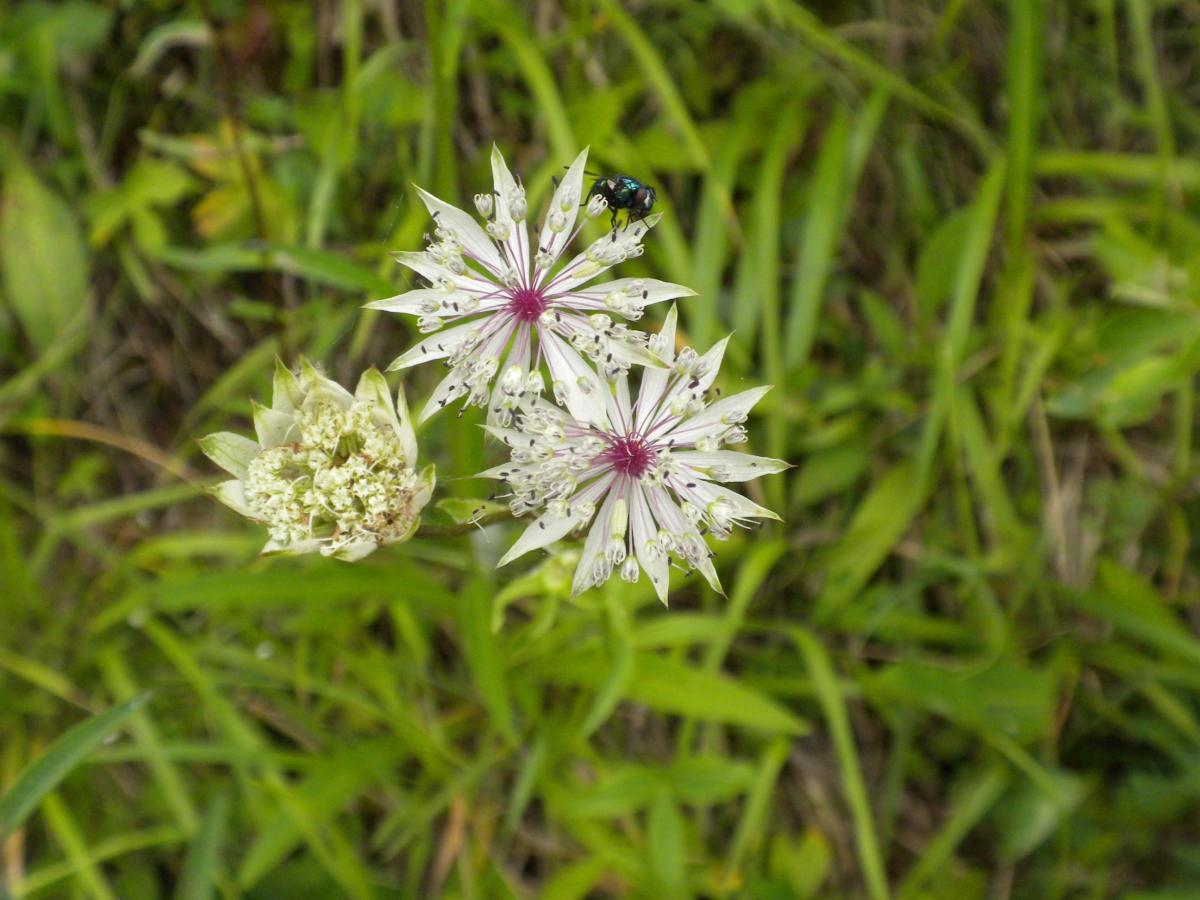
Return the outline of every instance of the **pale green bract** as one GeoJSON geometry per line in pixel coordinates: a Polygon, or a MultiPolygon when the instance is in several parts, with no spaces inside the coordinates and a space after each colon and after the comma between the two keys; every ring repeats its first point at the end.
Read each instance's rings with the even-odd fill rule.
{"type": "Polygon", "coordinates": [[[414,533],[435,486],[435,469],[431,464],[418,472],[416,439],[402,389],[393,400],[383,376],[374,367],[363,373],[353,395],[302,360],[298,375],[277,361],[271,407],[255,406],[254,417],[257,441],[225,431],[202,438],[201,448],[213,461],[235,477],[212,488],[213,495],[239,513],[266,526],[270,537],[262,552],[291,554],[317,552],[351,561],[363,558],[380,546],[405,541],[414,533]]]}

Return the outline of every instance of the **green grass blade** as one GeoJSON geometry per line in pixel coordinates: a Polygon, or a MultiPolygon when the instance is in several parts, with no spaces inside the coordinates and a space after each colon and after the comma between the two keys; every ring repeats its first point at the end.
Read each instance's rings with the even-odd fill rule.
{"type": "Polygon", "coordinates": [[[804,229],[802,235],[785,328],[785,360],[790,370],[806,360],[812,342],[824,289],[833,266],[842,220],[841,213],[846,194],[852,187],[845,182],[850,130],[850,115],[845,108],[839,107],[825,133],[813,175],[804,229]]]}
{"type": "Polygon", "coordinates": [[[731,843],[726,863],[732,872],[740,871],[752,850],[761,843],[766,835],[779,775],[786,763],[791,744],[788,740],[780,738],[772,741],[763,750],[754,782],[749,793],[731,843]]]}
{"type": "Polygon", "coordinates": [[[1004,160],[1000,160],[993,165],[981,184],[967,224],[960,256],[956,270],[951,305],[943,336],[937,348],[938,354],[934,379],[934,391],[918,454],[918,476],[924,484],[932,473],[935,454],[944,424],[952,404],[954,387],[969,337],[986,261],[993,237],[1005,170],[1004,160]]]}
{"type": "MultiPolygon", "coordinates": [[[[99,863],[128,854],[182,844],[187,836],[175,827],[161,827],[123,834],[93,842],[87,850],[92,863],[99,863]]],[[[60,860],[37,868],[28,873],[24,879],[14,886],[14,896],[18,898],[34,895],[74,875],[76,868],[70,860],[60,860]]]]}
{"type": "Polygon", "coordinates": [[[508,681],[503,659],[502,636],[495,634],[491,627],[491,593],[485,580],[477,579],[464,589],[459,600],[459,615],[463,650],[472,674],[472,679],[480,698],[494,725],[506,742],[514,746],[518,741],[509,698],[508,681]]]}
{"type": "Polygon", "coordinates": [[[811,12],[793,0],[788,0],[780,6],[781,15],[786,25],[800,34],[818,50],[842,62],[862,77],[893,94],[900,100],[925,114],[951,125],[970,141],[983,157],[990,157],[993,151],[993,140],[979,122],[930,97],[890,69],[840,38],[811,12]]]}
{"type": "Polygon", "coordinates": [[[1007,69],[1009,109],[1008,150],[1009,167],[1008,176],[1007,216],[1008,244],[1011,253],[1024,241],[1032,178],[1032,167],[1041,95],[1041,65],[1043,42],[1041,4],[1024,0],[1009,0],[1010,29],[1007,69]]]}
{"type": "Polygon", "coordinates": [[[175,900],[210,900],[216,893],[222,841],[226,834],[230,803],[229,794],[221,793],[214,798],[205,812],[195,836],[189,847],[174,895],[175,900]]]}
{"type": "Polygon", "coordinates": [[[633,17],[615,0],[599,0],[599,4],[618,29],[641,68],[643,76],[657,94],[667,116],[680,131],[684,147],[692,165],[706,172],[712,167],[707,147],[659,51],[646,35],[633,17]]]}
{"type": "Polygon", "coordinates": [[[884,862],[876,836],[873,814],[863,778],[854,737],[849,721],[841,688],[824,649],[817,637],[806,629],[794,628],[791,634],[809,671],[815,693],[825,715],[841,773],[846,798],[855,826],[856,846],[868,894],[874,900],[880,900],[889,896],[884,862]]]}
{"type": "Polygon", "coordinates": [[[46,751],[23,771],[0,799],[0,835],[10,833],[20,826],[42,799],[60,783],[91,751],[123,725],[131,715],[146,704],[151,694],[145,692],[75,726],[54,741],[46,751]]]}
{"type": "MultiPolygon", "coordinates": [[[[146,759],[167,804],[181,829],[186,833],[194,831],[199,821],[196,811],[187,790],[184,777],[173,763],[165,757],[162,741],[158,730],[144,709],[133,712],[128,726],[136,744],[144,750],[146,759]]],[[[134,698],[139,693],[126,664],[120,653],[114,649],[108,649],[99,657],[101,671],[112,695],[122,700],[134,698]]]]}
{"type": "Polygon", "coordinates": [[[47,828],[63,849],[84,892],[95,900],[117,900],[117,895],[102,874],[91,857],[87,840],[81,832],[73,816],[62,799],[57,793],[52,792],[43,797],[42,806],[47,828]]]}
{"type": "Polygon", "coordinates": [[[920,890],[930,878],[943,869],[962,840],[998,800],[1009,783],[1009,778],[1005,767],[996,765],[987,769],[969,785],[952,807],[946,820],[924,849],[916,862],[905,877],[898,893],[899,898],[914,898],[920,896],[920,890]]]}
{"type": "Polygon", "coordinates": [[[533,39],[529,24],[512,8],[499,3],[489,2],[478,5],[488,25],[496,31],[508,47],[529,88],[537,106],[539,115],[546,124],[554,154],[566,164],[580,151],[554,74],[540,50],[541,44],[533,39]]]}

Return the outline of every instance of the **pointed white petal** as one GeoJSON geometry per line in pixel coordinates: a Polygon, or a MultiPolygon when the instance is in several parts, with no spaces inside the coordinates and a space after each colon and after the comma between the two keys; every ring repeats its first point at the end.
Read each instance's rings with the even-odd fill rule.
{"type": "Polygon", "coordinates": [[[263,449],[281,445],[294,437],[293,427],[295,423],[294,414],[279,412],[252,401],[254,423],[259,443],[263,449]]]}
{"type": "Polygon", "coordinates": [[[516,542],[498,561],[497,567],[503,566],[528,552],[542,548],[562,539],[581,524],[577,518],[569,514],[564,516],[552,516],[547,512],[529,525],[516,542]]]}
{"type": "MultiPolygon", "coordinates": [[[[640,431],[654,421],[653,416],[660,402],[672,374],[668,368],[647,368],[643,370],[637,405],[637,426],[640,431]]],[[[655,340],[660,358],[668,365],[673,363],[675,355],[675,338],[677,319],[677,307],[672,305],[655,340]]]]}
{"type": "Polygon", "coordinates": [[[715,380],[721,365],[726,347],[730,339],[731,335],[720,340],[709,349],[701,358],[704,369],[704,374],[699,376],[697,388],[701,391],[707,391],[715,380]]]}
{"type": "Polygon", "coordinates": [[[761,518],[782,521],[781,517],[774,512],[755,503],[743,495],[707,481],[700,480],[686,483],[691,485],[683,488],[686,494],[693,495],[691,499],[703,508],[717,500],[724,500],[732,506],[735,516],[742,518],[761,518]]]}
{"type": "MultiPolygon", "coordinates": [[[[418,483],[413,495],[412,508],[419,511],[427,505],[433,494],[436,487],[436,466],[431,463],[422,469],[418,477],[418,483]]],[[[415,528],[417,523],[413,523],[415,528]]]]}
{"type": "Polygon", "coordinates": [[[276,356],[273,380],[272,408],[278,411],[286,413],[294,412],[299,407],[303,400],[304,392],[299,380],[293,371],[286,366],[280,358],[276,356]]]}
{"type": "Polygon", "coordinates": [[[607,490],[613,479],[611,475],[594,482],[575,494],[568,502],[568,512],[566,516],[556,517],[547,513],[542,515],[529,526],[513,546],[502,556],[496,566],[499,567],[531,551],[543,548],[563,538],[571,532],[587,525],[588,520],[581,515],[582,505],[586,502],[594,502],[607,490]]]}
{"type": "Polygon", "coordinates": [[[356,400],[377,406],[387,414],[386,417],[391,424],[395,418],[394,411],[389,389],[385,379],[379,371],[372,366],[362,373],[356,386],[355,395],[356,400]]]}
{"type": "Polygon", "coordinates": [[[241,479],[246,477],[249,464],[260,451],[258,443],[244,436],[229,432],[219,432],[202,437],[198,442],[203,452],[216,464],[237,478],[241,479]]]}
{"type": "Polygon", "coordinates": [[[712,452],[690,451],[676,451],[671,454],[672,459],[679,461],[700,472],[704,477],[726,482],[740,482],[784,471],[791,466],[784,461],[726,450],[720,450],[712,452]],[[720,472],[720,479],[711,473],[714,467],[720,472]]]}
{"type": "Polygon", "coordinates": [[[621,278],[607,283],[591,285],[579,293],[583,296],[597,299],[602,302],[610,295],[617,292],[630,293],[632,302],[641,308],[668,300],[696,296],[696,292],[685,286],[650,278],[621,278]]]}
{"type": "Polygon", "coordinates": [[[725,594],[714,565],[710,559],[706,557],[698,564],[696,568],[701,574],[712,589],[720,595],[725,596],[725,594]]]}
{"type": "Polygon", "coordinates": [[[514,221],[508,197],[519,187],[497,146],[493,145],[491,159],[496,203],[495,221],[499,223],[507,222],[510,226],[510,233],[505,243],[510,257],[508,261],[522,274],[522,280],[528,280],[531,259],[529,248],[528,228],[525,219],[514,221]]]}
{"type": "Polygon", "coordinates": [[[516,325],[513,338],[507,356],[498,371],[499,375],[494,383],[488,405],[487,424],[492,425],[499,424],[503,400],[505,396],[501,386],[505,373],[514,367],[521,371],[523,382],[527,377],[532,355],[531,326],[527,323],[523,322],[516,325]]]}
{"type": "Polygon", "coordinates": [[[265,555],[282,555],[286,556],[299,555],[320,551],[325,547],[327,541],[317,538],[307,539],[307,540],[284,543],[269,539],[260,552],[265,555]]]}
{"type": "Polygon", "coordinates": [[[632,342],[615,339],[610,339],[609,350],[615,360],[630,365],[639,365],[649,369],[653,368],[668,370],[667,364],[659,357],[644,347],[632,342]]]}
{"type": "Polygon", "coordinates": [[[593,521],[583,548],[579,563],[574,574],[572,586],[572,596],[576,596],[592,586],[591,579],[592,567],[598,556],[603,553],[609,530],[617,495],[610,491],[593,521]]]}
{"type": "Polygon", "coordinates": [[[418,454],[418,447],[412,418],[405,395],[403,384],[398,384],[395,400],[395,411],[398,424],[397,434],[402,448],[407,465],[411,466],[415,465],[418,454]]]}
{"type": "Polygon", "coordinates": [[[706,392],[717,376],[724,351],[728,341],[728,336],[716,344],[700,358],[704,374],[696,377],[681,377],[677,375],[671,379],[659,402],[659,407],[663,413],[655,418],[660,423],[656,430],[669,433],[681,420],[679,416],[668,415],[667,411],[671,409],[680,395],[687,393],[693,396],[706,392]]]}
{"type": "Polygon", "coordinates": [[[353,404],[353,395],[339,384],[323,374],[306,359],[302,359],[299,383],[307,401],[307,396],[315,392],[322,393],[325,398],[335,403],[343,409],[347,409],[353,404]]]}
{"type": "Polygon", "coordinates": [[[374,552],[379,547],[375,541],[359,541],[339,546],[335,549],[328,545],[322,549],[323,555],[329,555],[347,562],[354,562],[362,559],[374,552]]]}
{"type": "Polygon", "coordinates": [[[682,421],[660,436],[664,439],[673,439],[676,445],[692,443],[709,432],[719,433],[728,426],[722,421],[723,417],[739,418],[747,414],[752,407],[772,388],[768,385],[751,389],[714,402],[696,415],[682,421]]]}
{"type": "Polygon", "coordinates": [[[492,171],[495,196],[496,215],[498,219],[510,220],[512,218],[508,200],[511,191],[517,187],[517,183],[497,145],[493,144],[490,161],[492,171]]]}
{"type": "Polygon", "coordinates": [[[457,288],[477,293],[481,292],[488,293],[499,289],[497,284],[469,271],[461,275],[455,273],[432,258],[427,252],[396,252],[392,254],[394,259],[435,284],[445,280],[457,288]]]}
{"type": "MultiPolygon", "coordinates": [[[[393,402],[386,380],[378,370],[372,367],[362,374],[356,388],[356,398],[373,406],[374,416],[393,430],[401,444],[406,462],[411,466],[416,460],[416,441],[411,422],[403,420],[393,402]]],[[[409,416],[401,388],[398,397],[399,403],[405,419],[409,416]]]]}
{"type": "MultiPolygon", "coordinates": [[[[662,487],[648,487],[647,494],[655,518],[662,527],[681,535],[691,535],[707,548],[707,545],[697,529],[688,522],[682,511],[667,491],[662,487]]],[[[706,556],[697,563],[696,568],[716,592],[725,595],[710,557],[706,556]]]]}
{"type": "Polygon", "coordinates": [[[645,495],[640,483],[635,483],[630,495],[630,526],[635,553],[639,563],[651,582],[660,601],[666,606],[668,600],[669,578],[669,564],[664,554],[651,555],[647,549],[647,542],[656,536],[656,528],[645,495]]]}
{"type": "Polygon", "coordinates": [[[606,399],[609,388],[596,373],[579,355],[575,348],[548,329],[542,328],[541,332],[541,347],[546,357],[553,380],[562,385],[568,410],[578,422],[592,424],[602,428],[607,424],[606,399]]]}
{"type": "Polygon", "coordinates": [[[583,198],[583,180],[588,152],[586,147],[575,159],[555,191],[547,216],[557,211],[563,215],[565,224],[558,232],[554,232],[544,225],[540,235],[541,244],[540,248],[548,253],[553,263],[562,253],[571,237],[583,198]]]}
{"type": "MultiPolygon", "coordinates": [[[[593,262],[587,258],[587,249],[572,259],[549,283],[547,291],[553,294],[567,293],[592,280],[615,265],[611,264],[593,262]]],[[[632,246],[641,242],[647,233],[662,217],[662,213],[656,213],[643,219],[617,229],[617,240],[626,242],[632,246]]]]}
{"type": "Polygon", "coordinates": [[[467,393],[459,372],[451,371],[435,388],[419,415],[418,424],[425,422],[433,415],[467,393]]]}
{"type": "Polygon", "coordinates": [[[446,293],[440,289],[420,288],[387,298],[365,304],[364,308],[396,313],[416,315],[421,315],[421,305],[428,300],[439,301],[446,298],[446,293]]]}
{"type": "Polygon", "coordinates": [[[522,447],[534,447],[538,440],[525,432],[517,429],[486,425],[485,430],[511,448],[522,447]]]}
{"type": "Polygon", "coordinates": [[[231,479],[212,486],[208,490],[215,498],[241,515],[254,520],[258,518],[254,511],[250,508],[245,498],[243,481],[236,479],[231,479]]]}
{"type": "Polygon", "coordinates": [[[475,332],[481,333],[490,320],[485,316],[475,318],[431,334],[422,336],[421,340],[389,365],[388,371],[394,371],[422,363],[444,358],[451,355],[463,341],[467,339],[475,332]]]}
{"type": "Polygon", "coordinates": [[[417,186],[418,194],[430,213],[441,226],[451,228],[457,241],[468,254],[474,257],[494,271],[503,269],[503,261],[494,243],[473,217],[459,208],[450,205],[417,186]]]}
{"type": "Polygon", "coordinates": [[[615,402],[617,415],[616,420],[624,430],[629,431],[633,430],[634,424],[630,398],[630,391],[627,374],[623,374],[616,379],[615,386],[615,402]]]}
{"type": "Polygon", "coordinates": [[[503,368],[507,369],[515,365],[527,372],[529,368],[532,354],[532,346],[531,327],[528,322],[520,322],[509,355],[503,368]]]}
{"type": "Polygon", "coordinates": [[[521,469],[521,465],[510,461],[480,472],[473,476],[476,478],[489,478],[499,480],[505,480],[512,474],[521,469]]]}

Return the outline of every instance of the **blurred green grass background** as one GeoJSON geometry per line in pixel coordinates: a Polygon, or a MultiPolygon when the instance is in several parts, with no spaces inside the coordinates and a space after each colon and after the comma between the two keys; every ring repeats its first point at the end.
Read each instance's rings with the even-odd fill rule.
{"type": "MultiPolygon", "coordinates": [[[[1197,638],[1195,383],[1200,361],[1200,6],[1188,0],[853,0],[672,3],[335,0],[261,3],[69,1],[12,3],[0,12],[0,895],[18,897],[1075,898],[1200,896],[1200,648],[1197,638]],[[568,560],[556,556],[494,572],[514,526],[384,550],[362,564],[258,558],[262,535],[201,495],[214,473],[195,446],[199,435],[248,421],[250,396],[266,397],[272,357],[310,355],[344,383],[408,346],[408,322],[359,309],[409,286],[388,251],[418,248],[429,224],[413,182],[461,204],[486,187],[491,143],[523,174],[538,216],[553,176],[587,144],[595,167],[654,183],[665,216],[641,260],[622,266],[696,288],[680,310],[688,342],[702,348],[734,329],[721,387],[776,384],[751,421],[751,451],[789,459],[797,468],[749,487],[787,520],[717,547],[728,599],[680,577],[664,610],[643,582],[567,599],[568,560]]],[[[471,415],[438,417],[420,435],[424,460],[437,462],[443,495],[473,500],[492,489],[469,476],[493,459],[471,415]]],[[[405,388],[416,405],[440,373],[410,372],[405,388]]]]}

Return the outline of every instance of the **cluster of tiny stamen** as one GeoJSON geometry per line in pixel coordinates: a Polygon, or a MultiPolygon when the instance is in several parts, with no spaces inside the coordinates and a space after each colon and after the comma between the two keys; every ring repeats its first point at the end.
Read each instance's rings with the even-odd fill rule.
{"type": "Polygon", "coordinates": [[[643,332],[630,330],[624,323],[615,323],[608,315],[594,313],[585,320],[576,316],[570,323],[570,340],[574,347],[593,361],[609,381],[614,380],[630,369],[629,361],[618,357],[613,348],[614,343],[644,348],[648,346],[648,338],[643,332]]]}
{"type": "Polygon", "coordinates": [[[527,322],[537,321],[549,305],[549,301],[543,292],[537,288],[522,285],[508,290],[509,302],[508,307],[518,321],[527,322]]]}
{"type": "Polygon", "coordinates": [[[405,458],[398,436],[389,424],[377,421],[374,404],[356,400],[348,410],[329,400],[311,399],[298,410],[292,430],[293,442],[263,449],[250,463],[244,485],[245,500],[255,516],[267,525],[271,538],[282,545],[316,538],[327,539],[334,547],[364,541],[385,543],[407,537],[420,511],[418,497],[419,477],[405,458]]]}

